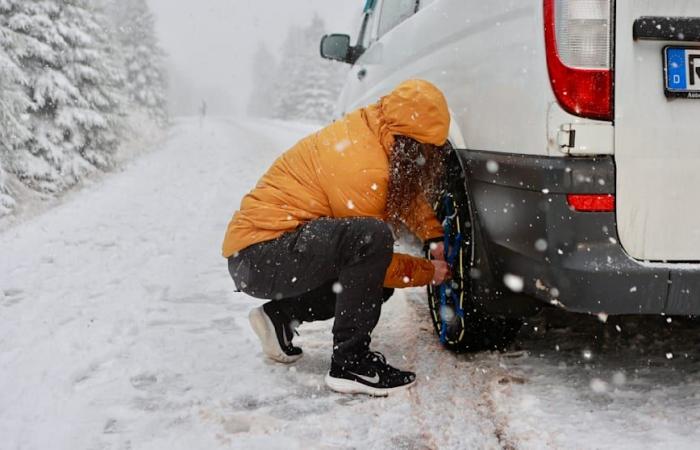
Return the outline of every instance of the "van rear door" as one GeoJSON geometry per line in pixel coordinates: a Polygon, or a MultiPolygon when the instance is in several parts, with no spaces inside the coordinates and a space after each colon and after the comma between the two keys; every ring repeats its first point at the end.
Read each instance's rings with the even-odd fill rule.
{"type": "Polygon", "coordinates": [[[617,171],[617,217],[620,242],[628,253],[636,259],[659,261],[700,261],[700,0],[617,0],[615,35],[615,155],[617,171]],[[666,92],[665,64],[674,90],[666,92]]]}

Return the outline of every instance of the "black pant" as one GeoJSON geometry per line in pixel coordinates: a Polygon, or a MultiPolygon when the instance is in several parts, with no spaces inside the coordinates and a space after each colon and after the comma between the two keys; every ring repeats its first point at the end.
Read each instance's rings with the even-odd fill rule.
{"type": "Polygon", "coordinates": [[[387,224],[380,220],[369,218],[322,218],[310,222],[292,232],[286,233],[276,239],[252,245],[229,259],[229,270],[236,285],[240,290],[254,297],[273,300],[265,307],[287,320],[305,322],[335,318],[333,329],[334,339],[333,359],[338,363],[354,360],[368,350],[372,332],[379,319],[382,303],[392,295],[393,289],[383,289],[383,281],[393,253],[393,236],[387,224]]]}

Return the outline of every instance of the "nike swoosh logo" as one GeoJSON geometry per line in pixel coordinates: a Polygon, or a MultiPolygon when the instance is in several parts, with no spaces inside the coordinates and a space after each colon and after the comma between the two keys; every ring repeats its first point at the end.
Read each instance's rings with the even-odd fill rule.
{"type": "Polygon", "coordinates": [[[373,384],[376,384],[380,381],[380,377],[378,373],[377,373],[372,377],[362,375],[352,372],[347,372],[363,380],[373,384]]]}
{"type": "Polygon", "coordinates": [[[285,346],[289,347],[291,345],[291,341],[287,338],[286,334],[286,330],[284,328],[282,331],[282,335],[285,346]]]}

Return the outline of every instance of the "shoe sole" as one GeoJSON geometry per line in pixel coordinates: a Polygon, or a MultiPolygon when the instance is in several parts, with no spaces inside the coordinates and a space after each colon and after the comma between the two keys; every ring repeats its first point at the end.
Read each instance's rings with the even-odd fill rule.
{"type": "Polygon", "coordinates": [[[378,397],[385,397],[408,389],[414,385],[416,380],[404,385],[392,388],[376,388],[351,380],[340,378],[331,377],[328,373],[325,378],[325,384],[333,391],[345,394],[363,394],[378,397]]]}
{"type": "Polygon", "coordinates": [[[285,353],[278,342],[274,326],[262,307],[256,307],[249,314],[249,321],[253,330],[258,337],[262,345],[263,352],[271,359],[280,363],[289,364],[294,362],[301,358],[303,354],[289,356],[285,353]]]}

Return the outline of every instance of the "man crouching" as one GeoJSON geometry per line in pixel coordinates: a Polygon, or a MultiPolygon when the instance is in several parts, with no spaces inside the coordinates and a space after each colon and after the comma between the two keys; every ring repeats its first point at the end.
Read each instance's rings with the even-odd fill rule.
{"type": "Polygon", "coordinates": [[[353,112],[301,141],[279,157],[253,190],[245,196],[229,225],[223,246],[223,255],[228,258],[229,271],[237,287],[249,295],[270,301],[251,311],[249,318],[267,356],[276,361],[290,364],[302,356],[302,350],[292,344],[295,329],[300,323],[335,318],[333,329],[333,351],[330,370],[325,380],[330,389],[344,393],[362,393],[380,396],[415,384],[416,374],[391,367],[382,354],[370,350],[371,334],[379,319],[382,305],[393,293],[393,289],[442,283],[449,278],[449,268],[444,260],[442,244],[443,230],[426,196],[436,193],[443,172],[444,148],[448,134],[450,118],[445,97],[435,86],[423,80],[408,80],[374,104],[353,112]],[[393,252],[394,233],[402,223],[425,243],[434,242],[431,260],[393,252]]]}

